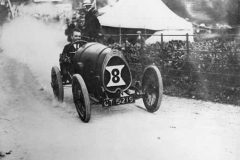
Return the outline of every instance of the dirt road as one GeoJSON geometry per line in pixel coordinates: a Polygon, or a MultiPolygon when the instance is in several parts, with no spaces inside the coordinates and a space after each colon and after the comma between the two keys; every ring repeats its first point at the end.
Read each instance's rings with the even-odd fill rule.
{"type": "MultiPolygon", "coordinates": [[[[3,41],[0,41],[3,50],[0,54],[0,148],[0,159],[7,160],[77,160],[81,159],[90,160],[131,160],[135,159],[142,160],[177,160],[181,159],[186,160],[240,160],[240,110],[239,106],[225,105],[193,100],[164,96],[162,104],[159,110],[153,114],[147,112],[141,100],[132,105],[117,106],[107,109],[103,109],[98,105],[92,105],[92,117],[89,123],[82,123],[78,116],[72,101],[71,88],[66,88],[65,102],[61,104],[54,100],[50,86],[50,72],[52,63],[49,59],[57,58],[59,51],[58,49],[55,54],[49,54],[49,47],[42,47],[41,54],[37,54],[41,48],[35,47],[35,41],[25,43],[15,38],[5,44],[6,40],[2,34],[3,41]],[[16,47],[7,47],[13,43],[16,47]],[[35,54],[25,54],[30,51],[35,54]],[[26,49],[29,44],[32,47],[26,49]],[[17,46],[20,42],[22,47],[17,46]]],[[[8,26],[7,30],[11,30],[11,26],[8,26]]],[[[38,45],[43,42],[37,41],[38,45]]],[[[16,32],[18,35],[22,32],[16,32]]]]}

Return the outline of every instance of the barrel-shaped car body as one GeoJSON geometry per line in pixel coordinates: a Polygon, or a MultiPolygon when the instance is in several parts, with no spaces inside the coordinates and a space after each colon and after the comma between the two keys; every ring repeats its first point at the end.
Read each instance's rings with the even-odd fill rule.
{"type": "Polygon", "coordinates": [[[90,93],[101,91],[106,91],[110,93],[115,93],[118,91],[122,92],[127,90],[131,86],[132,80],[130,69],[121,51],[114,49],[108,47],[102,44],[93,42],[92,43],[88,43],[81,47],[76,53],[73,59],[73,69],[75,74],[80,74],[83,78],[90,93]]]}

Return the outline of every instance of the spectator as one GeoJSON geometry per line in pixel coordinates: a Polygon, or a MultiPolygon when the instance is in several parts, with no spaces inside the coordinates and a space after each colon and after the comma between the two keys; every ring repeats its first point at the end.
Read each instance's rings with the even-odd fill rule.
{"type": "Polygon", "coordinates": [[[128,37],[126,37],[125,44],[125,48],[132,46],[130,45],[132,44],[128,41],[128,37]]]}
{"type": "Polygon", "coordinates": [[[145,46],[145,39],[142,35],[141,31],[137,31],[138,37],[137,35],[136,43],[137,47],[139,44],[141,46],[145,46]]]}
{"type": "Polygon", "coordinates": [[[96,41],[97,38],[102,37],[101,30],[101,25],[97,17],[98,15],[98,11],[92,8],[88,13],[85,18],[85,35],[89,36],[92,40],[96,41]]]}
{"type": "Polygon", "coordinates": [[[7,6],[3,3],[4,4],[0,4],[0,26],[5,22],[6,22],[8,18],[8,14],[9,10],[7,6]]]}
{"type": "Polygon", "coordinates": [[[90,0],[85,0],[83,1],[83,5],[84,7],[86,12],[87,12],[93,7],[90,0]]]}
{"type": "Polygon", "coordinates": [[[72,20],[70,24],[66,26],[68,27],[65,29],[65,34],[67,37],[67,39],[70,43],[72,40],[71,39],[73,30],[77,28],[78,28],[78,22],[76,17],[75,14],[72,18],[72,20]]]}

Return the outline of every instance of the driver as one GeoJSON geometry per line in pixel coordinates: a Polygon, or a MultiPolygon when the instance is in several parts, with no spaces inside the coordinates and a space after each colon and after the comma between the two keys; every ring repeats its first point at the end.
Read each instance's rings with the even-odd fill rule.
{"type": "MultiPolygon", "coordinates": [[[[71,38],[71,43],[70,43],[66,45],[65,46],[63,50],[62,54],[60,54],[60,60],[59,58],[60,66],[63,77],[66,77],[67,73],[68,75],[67,71],[70,71],[71,74],[71,72],[73,57],[75,54],[78,48],[80,47],[79,44],[74,44],[75,41],[76,43],[76,41],[81,39],[81,31],[77,28],[75,28],[72,33],[71,38]]],[[[63,81],[65,81],[64,78],[63,81]]]]}

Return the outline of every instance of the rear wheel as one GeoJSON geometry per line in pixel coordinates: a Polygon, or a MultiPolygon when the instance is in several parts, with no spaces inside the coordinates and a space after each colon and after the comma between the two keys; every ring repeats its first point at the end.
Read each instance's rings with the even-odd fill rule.
{"type": "Polygon", "coordinates": [[[89,96],[87,88],[83,79],[81,75],[77,74],[75,74],[72,79],[72,88],[73,98],[77,112],[78,112],[79,116],[83,122],[87,122],[89,121],[91,116],[91,112],[89,96]]]}
{"type": "Polygon", "coordinates": [[[142,84],[142,90],[144,94],[143,101],[146,108],[149,112],[156,112],[159,108],[161,104],[163,92],[163,87],[161,74],[159,70],[156,66],[148,66],[144,71],[143,75],[142,84]]]}
{"type": "Polygon", "coordinates": [[[63,101],[64,93],[62,79],[60,71],[58,67],[57,66],[53,66],[55,67],[52,67],[51,74],[51,84],[55,98],[59,101],[61,102],[63,101]]]}

